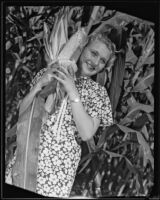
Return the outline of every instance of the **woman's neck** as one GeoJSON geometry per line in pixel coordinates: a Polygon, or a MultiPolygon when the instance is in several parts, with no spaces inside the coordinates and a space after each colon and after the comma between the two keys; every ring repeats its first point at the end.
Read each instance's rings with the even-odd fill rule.
{"type": "Polygon", "coordinates": [[[75,74],[77,78],[84,76],[82,77],[88,77],[88,78],[90,77],[82,73],[80,69],[78,68],[77,72],[75,74]]]}

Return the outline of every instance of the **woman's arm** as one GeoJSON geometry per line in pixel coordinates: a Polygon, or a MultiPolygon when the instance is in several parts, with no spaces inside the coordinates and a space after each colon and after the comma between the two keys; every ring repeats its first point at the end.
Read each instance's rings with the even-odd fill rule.
{"type": "Polygon", "coordinates": [[[100,120],[96,118],[92,118],[92,117],[88,115],[84,108],[82,103],[80,100],[79,95],[79,94],[75,85],[74,82],[73,78],[70,75],[67,70],[63,69],[63,70],[65,73],[58,71],[56,72],[58,72],[60,76],[54,75],[55,78],[60,82],[61,82],[68,94],[69,98],[71,102],[71,106],[74,120],[76,124],[77,129],[82,139],[83,140],[85,141],[91,139],[91,138],[95,133],[99,126],[100,122],[100,120]],[[77,102],[72,102],[76,99],[79,99],[79,101],[77,102]]]}
{"type": "Polygon", "coordinates": [[[100,120],[97,118],[92,118],[92,117],[88,115],[83,106],[82,101],[81,103],[79,96],[78,91],[75,90],[75,91],[69,94],[69,98],[71,101],[71,106],[74,120],[76,124],[77,129],[80,134],[81,138],[85,141],[91,139],[93,135],[94,135],[98,128],[100,124],[100,120]],[[72,102],[76,99],[79,99],[79,101],[77,102],[72,102]]]}
{"type": "Polygon", "coordinates": [[[35,96],[42,88],[43,87],[47,85],[52,79],[53,78],[53,74],[52,73],[56,70],[54,69],[48,69],[42,76],[39,81],[35,84],[31,90],[24,98],[20,104],[19,116],[20,115],[29,107],[29,106],[32,102],[35,96]]]}
{"type": "Polygon", "coordinates": [[[21,115],[29,106],[32,102],[35,96],[41,89],[40,85],[38,84],[36,84],[31,90],[24,98],[20,104],[19,115],[21,115]]]}

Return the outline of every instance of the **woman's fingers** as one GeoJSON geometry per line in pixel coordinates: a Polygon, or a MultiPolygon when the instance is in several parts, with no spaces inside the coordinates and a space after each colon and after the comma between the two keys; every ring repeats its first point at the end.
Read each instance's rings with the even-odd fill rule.
{"type": "Polygon", "coordinates": [[[66,68],[62,67],[61,69],[68,77],[69,74],[68,70],[66,68]]]}
{"type": "Polygon", "coordinates": [[[52,76],[61,83],[64,84],[65,83],[63,79],[55,75],[52,76]]]}
{"type": "Polygon", "coordinates": [[[54,77],[54,75],[52,74],[48,74],[48,77],[49,81],[52,81],[54,77]]]}

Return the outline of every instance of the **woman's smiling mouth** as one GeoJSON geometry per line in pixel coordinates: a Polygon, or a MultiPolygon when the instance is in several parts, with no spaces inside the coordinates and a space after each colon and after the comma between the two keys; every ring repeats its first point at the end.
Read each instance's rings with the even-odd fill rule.
{"type": "Polygon", "coordinates": [[[94,71],[96,69],[95,66],[94,66],[87,62],[87,66],[90,71],[94,71]]]}

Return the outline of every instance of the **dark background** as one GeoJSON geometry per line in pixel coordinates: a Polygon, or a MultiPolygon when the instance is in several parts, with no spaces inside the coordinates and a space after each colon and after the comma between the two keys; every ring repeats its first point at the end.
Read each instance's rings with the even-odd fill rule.
{"type": "MultiPolygon", "coordinates": [[[[156,38],[157,42],[155,43],[157,51],[157,55],[159,56],[159,44],[159,11],[159,5],[158,1],[146,1],[142,2],[138,1],[134,1],[134,3],[128,0],[129,1],[122,1],[118,2],[113,0],[111,1],[103,1],[103,3],[101,3],[109,8],[107,9],[113,9],[133,16],[146,20],[150,21],[155,23],[155,28],[156,38]]],[[[158,122],[159,120],[158,113],[158,109],[155,109],[155,127],[157,131],[155,131],[156,133],[155,138],[155,153],[156,157],[155,162],[155,186],[153,189],[152,196],[157,197],[158,197],[160,184],[159,180],[159,176],[160,172],[159,169],[160,167],[159,162],[160,164],[159,155],[159,147],[158,142],[160,145],[159,136],[158,122]]],[[[35,194],[15,187],[4,184],[2,189],[4,190],[1,192],[2,198],[6,197],[10,198],[14,198],[16,195],[16,198],[23,198],[21,197],[30,198],[28,197],[37,198],[42,196],[40,196],[35,194]]],[[[157,94],[159,94],[159,80],[159,71],[158,67],[156,67],[155,80],[155,82],[157,94]]],[[[12,1],[8,2],[4,0],[3,9],[5,9],[5,6],[20,4],[21,5],[28,5],[29,3],[25,3],[24,1],[18,2],[17,3],[12,1]]],[[[159,95],[156,95],[155,103],[158,107],[159,109],[159,95]]],[[[51,3],[45,2],[38,2],[37,5],[47,5],[51,3]]],[[[70,1],[69,5],[72,2],[77,5],[81,5],[78,1],[70,1]]],[[[93,1],[85,1],[85,4],[90,5],[91,2],[93,5],[93,1]]],[[[35,5],[35,0],[34,2],[29,1],[31,6],[35,5]]],[[[58,4],[66,5],[66,2],[58,2],[58,4]]],[[[1,11],[1,23],[4,17],[5,20],[5,14],[3,17],[1,11]]],[[[156,59],[157,66],[159,66],[158,63],[158,59],[156,59]]],[[[101,4],[97,1],[97,5],[101,4]]],[[[1,113],[1,121],[3,116],[1,113]]],[[[5,182],[3,178],[2,183],[5,182]]],[[[84,4],[82,0],[81,4],[84,4]]],[[[1,65],[1,69],[2,67],[4,65],[1,65]]]]}

